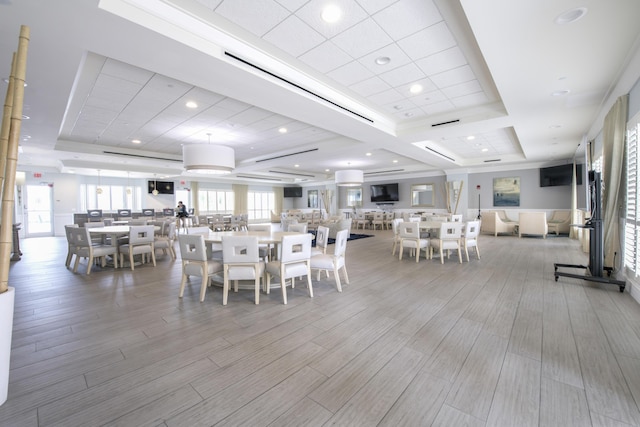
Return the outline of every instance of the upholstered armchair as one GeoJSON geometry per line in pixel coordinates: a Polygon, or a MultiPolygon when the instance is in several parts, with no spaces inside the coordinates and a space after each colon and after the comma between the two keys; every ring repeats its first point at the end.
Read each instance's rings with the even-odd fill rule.
{"type": "Polygon", "coordinates": [[[320,222],[320,225],[324,226],[329,228],[329,237],[335,239],[338,231],[345,229],[350,230],[352,223],[352,219],[350,218],[347,219],[342,216],[333,216],[328,219],[320,222]]]}
{"type": "MultiPolygon", "coordinates": [[[[498,234],[514,234],[515,226],[519,223],[512,221],[508,220],[506,221],[502,219],[497,211],[488,211],[482,213],[481,224],[481,232],[489,234],[494,234],[494,236],[498,236],[498,234]]],[[[504,216],[506,219],[506,214],[504,216]]]]}
{"type": "Polygon", "coordinates": [[[518,226],[518,234],[520,238],[523,235],[541,235],[545,239],[548,231],[546,212],[520,212],[518,226]]]}
{"type": "Polygon", "coordinates": [[[553,232],[557,235],[561,234],[559,233],[567,234],[570,232],[571,216],[571,211],[562,211],[554,210],[551,217],[547,222],[548,226],[548,230],[550,233],[553,232]]]}

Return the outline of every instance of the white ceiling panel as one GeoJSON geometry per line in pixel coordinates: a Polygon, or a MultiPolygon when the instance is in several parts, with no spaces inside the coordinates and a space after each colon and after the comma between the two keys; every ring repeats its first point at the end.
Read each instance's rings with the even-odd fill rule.
{"type": "Polygon", "coordinates": [[[393,39],[399,40],[418,32],[443,20],[437,8],[431,0],[399,0],[383,10],[375,14],[373,18],[393,39]]]}
{"type": "Polygon", "coordinates": [[[284,51],[295,57],[299,56],[313,49],[318,46],[325,40],[322,35],[303,23],[300,19],[295,16],[291,16],[279,24],[273,29],[264,35],[263,39],[277,46],[284,51]],[[291,37],[291,34],[295,34],[295,37],[291,37]]]}

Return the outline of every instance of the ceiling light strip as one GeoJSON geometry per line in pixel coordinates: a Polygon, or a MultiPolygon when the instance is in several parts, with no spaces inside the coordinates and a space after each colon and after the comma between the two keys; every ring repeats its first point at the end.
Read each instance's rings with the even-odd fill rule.
{"type": "Polygon", "coordinates": [[[318,151],[318,148],[314,148],[312,149],[306,150],[293,153],[285,154],[268,158],[257,160],[256,159],[256,163],[272,160],[278,159],[295,155],[308,153],[311,152],[318,151]]]}
{"type": "Polygon", "coordinates": [[[374,122],[373,120],[368,118],[322,96],[311,91],[276,74],[258,66],[247,61],[235,55],[225,51],[224,54],[251,67],[269,75],[277,79],[318,98],[332,105],[350,113],[373,124],[374,122]]]}

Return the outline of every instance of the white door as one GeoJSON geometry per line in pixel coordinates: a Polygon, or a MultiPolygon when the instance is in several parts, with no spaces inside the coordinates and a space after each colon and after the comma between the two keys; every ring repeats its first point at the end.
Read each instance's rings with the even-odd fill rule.
{"type": "Polygon", "coordinates": [[[49,236],[53,235],[52,216],[52,188],[48,185],[25,185],[25,194],[24,215],[27,223],[22,225],[25,228],[25,237],[49,236]]]}

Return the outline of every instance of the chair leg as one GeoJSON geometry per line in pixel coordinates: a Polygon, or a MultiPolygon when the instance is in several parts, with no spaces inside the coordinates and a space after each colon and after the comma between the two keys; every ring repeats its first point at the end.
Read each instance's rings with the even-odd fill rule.
{"type": "Polygon", "coordinates": [[[470,261],[468,249],[468,245],[467,247],[465,243],[465,252],[467,260],[468,263],[470,261]]]}
{"type": "Polygon", "coordinates": [[[338,292],[342,292],[341,282],[340,279],[339,272],[338,268],[335,268],[334,266],[334,275],[336,283],[336,288],[338,292]]]}
{"type": "Polygon", "coordinates": [[[222,301],[223,306],[227,305],[228,297],[229,286],[228,273],[228,267],[226,266],[224,267],[223,280],[223,303],[222,301]]]}
{"type": "Polygon", "coordinates": [[[476,244],[475,248],[478,260],[480,259],[479,247],[476,244]]]}
{"type": "Polygon", "coordinates": [[[313,297],[313,291],[311,277],[311,270],[309,264],[307,267],[307,276],[309,295],[311,297],[313,297]]]}
{"type": "Polygon", "coordinates": [[[204,263],[201,267],[201,273],[202,279],[200,293],[200,302],[204,301],[207,285],[209,281],[209,277],[205,268],[204,263]]]}
{"type": "Polygon", "coordinates": [[[256,273],[255,284],[255,289],[254,294],[255,294],[254,298],[255,300],[255,304],[258,305],[259,304],[260,286],[260,275],[259,277],[256,273]]]}
{"type": "Polygon", "coordinates": [[[187,274],[186,276],[183,272],[179,292],[179,298],[182,298],[183,296],[186,283],[187,279],[187,274]]]}
{"type": "Polygon", "coordinates": [[[132,247],[130,245],[129,250],[130,248],[129,253],[130,266],[132,271],[134,270],[134,260],[132,247]]]}

